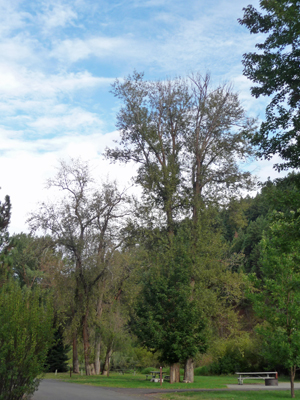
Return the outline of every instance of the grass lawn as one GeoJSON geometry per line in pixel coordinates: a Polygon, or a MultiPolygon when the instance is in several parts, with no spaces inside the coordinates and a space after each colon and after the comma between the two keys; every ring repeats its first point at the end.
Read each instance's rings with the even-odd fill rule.
{"type": "MultiPolygon", "coordinates": [[[[47,373],[45,376],[46,379],[55,379],[62,380],[66,382],[70,382],[90,385],[107,387],[130,388],[151,388],[160,389],[160,383],[155,383],[145,379],[146,378],[145,374],[138,374],[134,375],[131,373],[127,373],[123,375],[115,372],[111,372],[109,377],[103,376],[82,376],[78,374],[72,374],[71,379],[69,373],[59,373],[56,375],[53,373],[47,373]]],[[[195,382],[192,384],[179,383],[173,384],[165,381],[162,385],[162,389],[192,389],[196,388],[211,389],[217,389],[226,388],[228,384],[237,384],[237,376],[232,375],[230,376],[195,376],[195,382]]],[[[198,399],[214,399],[218,398],[231,399],[235,399],[236,397],[210,397],[191,397],[190,398],[198,399]]],[[[257,383],[262,384],[264,380],[250,380],[253,385],[257,383]]],[[[286,377],[280,377],[281,382],[290,380],[286,377]]],[[[242,399],[255,398],[253,397],[238,397],[242,399]]],[[[184,397],[181,399],[189,399],[189,397],[184,397]]],[[[201,396],[198,394],[194,396],[201,396]]]]}
{"type": "MultiPolygon", "coordinates": [[[[254,391],[250,392],[234,391],[225,391],[223,392],[209,392],[201,393],[201,392],[173,394],[163,394],[159,396],[160,399],[167,400],[278,400],[291,399],[290,391],[254,391]]],[[[295,390],[295,398],[300,400],[300,391],[295,390]]]]}
{"type": "MultiPolygon", "coordinates": [[[[71,379],[69,373],[58,373],[55,377],[55,373],[47,373],[45,376],[46,379],[58,379],[63,381],[99,386],[125,388],[160,388],[160,383],[156,383],[145,380],[146,376],[141,374],[135,374],[137,375],[129,374],[121,375],[117,373],[110,373],[110,377],[100,376],[82,376],[73,373],[71,379]]],[[[204,376],[195,376],[195,382],[191,384],[180,383],[172,384],[165,382],[161,385],[163,389],[182,389],[205,388],[226,388],[226,384],[237,384],[237,376],[212,376],[208,377],[204,376]]]]}

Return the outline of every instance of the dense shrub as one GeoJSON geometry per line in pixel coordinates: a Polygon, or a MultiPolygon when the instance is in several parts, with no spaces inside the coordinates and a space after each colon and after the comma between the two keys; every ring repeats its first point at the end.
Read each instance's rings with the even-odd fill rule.
{"type": "Polygon", "coordinates": [[[39,289],[30,290],[26,288],[21,289],[15,282],[7,282],[0,289],[0,400],[20,400],[26,395],[33,393],[37,388],[39,382],[38,378],[43,371],[46,357],[48,349],[51,344],[53,336],[52,319],[53,321],[53,311],[49,300],[46,300],[39,289]]]}
{"type": "Polygon", "coordinates": [[[239,371],[244,371],[242,372],[265,370],[270,368],[274,371],[274,366],[270,366],[266,361],[261,354],[261,343],[258,337],[252,337],[247,333],[224,341],[215,342],[214,346],[211,350],[212,359],[210,363],[195,369],[195,375],[218,375],[225,374],[223,375],[233,374],[239,371]]]}

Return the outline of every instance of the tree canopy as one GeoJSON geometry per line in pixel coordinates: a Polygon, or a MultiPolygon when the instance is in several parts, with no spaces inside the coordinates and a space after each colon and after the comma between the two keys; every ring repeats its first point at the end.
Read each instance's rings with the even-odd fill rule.
{"type": "Polygon", "coordinates": [[[279,154],[284,161],[273,166],[279,171],[288,168],[300,168],[300,141],[299,137],[300,119],[300,79],[299,68],[300,46],[300,15],[299,0],[261,0],[260,4],[263,14],[250,5],[244,8],[244,16],[238,22],[248,28],[252,34],[262,34],[267,36],[264,42],[256,44],[257,52],[246,53],[243,57],[244,75],[257,85],[251,88],[252,95],[256,97],[262,96],[273,96],[266,110],[266,119],[261,125],[260,130],[254,137],[253,143],[259,147],[258,156],[270,159],[273,155],[279,154]]]}

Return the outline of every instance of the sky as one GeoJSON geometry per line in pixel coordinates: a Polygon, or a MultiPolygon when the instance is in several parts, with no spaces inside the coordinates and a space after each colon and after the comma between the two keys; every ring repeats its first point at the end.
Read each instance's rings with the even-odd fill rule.
{"type": "MultiPolygon", "coordinates": [[[[250,94],[251,83],[243,75],[242,54],[254,50],[259,39],[259,35],[250,35],[247,29],[239,25],[237,21],[243,14],[242,8],[249,4],[249,0],[96,0],[48,1],[32,0],[0,0],[0,168],[0,200],[7,194],[11,196],[12,210],[10,233],[28,232],[26,221],[28,214],[36,208],[37,203],[50,197],[45,187],[46,180],[55,174],[59,159],[81,158],[90,161],[95,175],[100,179],[116,179],[125,186],[134,172],[134,168],[110,164],[101,156],[105,148],[112,145],[118,134],[115,127],[116,115],[120,105],[110,92],[111,85],[117,78],[121,79],[136,70],[144,73],[146,79],[171,79],[179,75],[184,76],[197,72],[204,74],[209,71],[215,85],[226,82],[231,82],[249,116],[263,119],[267,99],[253,99],[250,94]]],[[[262,181],[280,176],[272,168],[273,161],[256,161],[248,167],[262,181]]],[[[259,1],[253,0],[251,4],[258,8],[259,1]]]]}

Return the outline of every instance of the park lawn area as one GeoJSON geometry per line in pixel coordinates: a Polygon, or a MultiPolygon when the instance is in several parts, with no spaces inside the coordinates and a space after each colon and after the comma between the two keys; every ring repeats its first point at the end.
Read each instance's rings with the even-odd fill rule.
{"type": "MultiPolygon", "coordinates": [[[[291,395],[289,390],[284,391],[233,391],[211,392],[198,392],[176,393],[172,393],[159,395],[160,400],[280,400],[291,399],[291,395]]],[[[295,398],[300,400],[300,390],[295,390],[295,398]]]]}
{"type": "MultiPolygon", "coordinates": [[[[53,373],[44,374],[46,379],[58,379],[63,381],[98,386],[125,388],[160,388],[160,383],[156,383],[146,380],[145,374],[138,374],[134,375],[129,373],[121,374],[112,372],[109,377],[103,376],[82,376],[73,373],[71,379],[69,373],[59,373],[56,375],[53,373]]],[[[162,389],[191,389],[196,388],[213,389],[226,388],[226,384],[237,384],[237,376],[195,376],[195,382],[192,384],[179,383],[171,384],[165,381],[162,385],[162,389]]]]}

